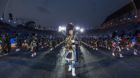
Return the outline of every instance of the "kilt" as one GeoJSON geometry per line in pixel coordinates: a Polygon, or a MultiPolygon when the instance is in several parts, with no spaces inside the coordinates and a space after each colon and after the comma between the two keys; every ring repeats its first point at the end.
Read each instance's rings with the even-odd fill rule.
{"type": "Polygon", "coordinates": [[[67,51],[65,57],[66,60],[73,61],[74,59],[74,52],[72,51],[67,51]]]}

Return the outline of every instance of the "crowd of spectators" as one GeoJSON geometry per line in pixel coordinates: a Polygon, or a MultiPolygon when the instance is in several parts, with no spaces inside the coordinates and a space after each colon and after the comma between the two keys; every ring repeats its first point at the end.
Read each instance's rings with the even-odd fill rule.
{"type": "Polygon", "coordinates": [[[64,38],[62,34],[57,32],[58,31],[48,30],[38,30],[33,28],[29,28],[22,24],[16,25],[18,26],[13,26],[9,24],[2,21],[0,21],[0,52],[1,52],[0,54],[7,53],[8,53],[14,50],[15,52],[17,48],[18,49],[28,49],[30,48],[30,44],[32,40],[33,34],[37,34],[37,42],[40,48],[43,47],[50,48],[54,48],[54,47],[62,42],[64,38]]]}

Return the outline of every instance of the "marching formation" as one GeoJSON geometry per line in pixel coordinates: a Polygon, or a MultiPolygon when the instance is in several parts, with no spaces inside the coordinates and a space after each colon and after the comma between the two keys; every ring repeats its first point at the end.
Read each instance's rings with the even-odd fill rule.
{"type": "Polygon", "coordinates": [[[112,56],[114,56],[114,57],[118,55],[121,59],[122,58],[124,57],[123,52],[126,51],[130,51],[134,54],[132,55],[139,55],[140,53],[139,54],[140,39],[139,35],[136,33],[133,35],[122,35],[112,34],[112,35],[111,37],[107,36],[109,37],[96,37],[98,36],[94,37],[90,37],[82,38],[82,41],[87,45],[92,48],[94,49],[92,50],[97,50],[101,48],[104,48],[110,50],[112,52],[112,56]]]}
{"type": "Polygon", "coordinates": [[[56,47],[55,46],[59,44],[59,43],[63,41],[63,38],[57,38],[41,37],[40,35],[33,33],[34,34],[29,34],[31,35],[27,37],[27,36],[22,37],[16,34],[13,35],[15,36],[8,34],[2,34],[0,37],[1,38],[0,41],[0,55],[3,55],[8,54],[14,52],[26,51],[30,51],[31,53],[31,57],[35,57],[36,56],[38,51],[42,49],[50,49],[48,48],[52,49],[56,47]]]}

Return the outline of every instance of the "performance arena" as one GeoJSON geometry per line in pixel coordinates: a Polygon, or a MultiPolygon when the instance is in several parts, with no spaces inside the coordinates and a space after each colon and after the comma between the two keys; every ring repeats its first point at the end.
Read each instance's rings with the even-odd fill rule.
{"type": "Polygon", "coordinates": [[[140,0],[0,0],[0,78],[140,78],[140,0]]]}

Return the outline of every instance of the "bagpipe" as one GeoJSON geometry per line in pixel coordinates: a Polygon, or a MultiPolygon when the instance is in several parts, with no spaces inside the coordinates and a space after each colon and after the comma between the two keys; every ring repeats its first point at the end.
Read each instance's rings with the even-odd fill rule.
{"type": "Polygon", "coordinates": [[[78,35],[77,37],[78,32],[75,32],[74,25],[70,24],[68,24],[66,28],[66,37],[67,35],[66,40],[69,36],[69,31],[72,30],[73,30],[73,34],[71,38],[70,40],[69,38],[70,42],[69,47],[65,46],[67,48],[69,48],[65,50],[66,52],[65,51],[66,59],[70,59],[73,60],[78,61],[79,55],[79,49],[78,45],[79,47],[78,35]]]}

